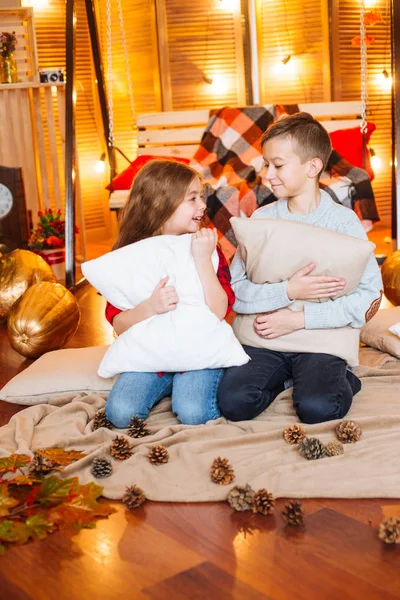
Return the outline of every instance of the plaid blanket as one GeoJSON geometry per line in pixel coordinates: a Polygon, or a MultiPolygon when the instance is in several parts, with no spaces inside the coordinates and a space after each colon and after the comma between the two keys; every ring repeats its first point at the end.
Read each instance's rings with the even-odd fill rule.
{"type": "MultiPolygon", "coordinates": [[[[260,138],[270,123],[284,112],[291,114],[299,109],[294,105],[286,106],[276,105],[268,109],[258,106],[242,108],[224,108],[210,112],[210,117],[199,146],[191,162],[192,166],[201,173],[204,183],[204,198],[207,203],[208,224],[217,227],[220,246],[229,261],[233,256],[237,245],[229,220],[233,216],[250,216],[257,208],[278,200],[270,189],[265,183],[260,138]]],[[[328,166],[329,171],[325,179],[321,179],[321,187],[327,191],[335,201],[342,203],[356,210],[360,218],[375,221],[379,221],[370,180],[366,172],[353,166],[333,151],[328,166]]]]}

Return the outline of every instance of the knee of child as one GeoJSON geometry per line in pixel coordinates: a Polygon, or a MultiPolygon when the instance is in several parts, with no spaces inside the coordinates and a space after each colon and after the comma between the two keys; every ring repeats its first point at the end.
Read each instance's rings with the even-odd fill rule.
{"type": "Polygon", "coordinates": [[[299,418],[302,422],[309,424],[315,424],[342,418],[346,415],[351,405],[351,395],[348,399],[343,393],[335,393],[329,396],[315,395],[317,396],[307,396],[297,401],[296,411],[299,418]]]}
{"type": "Polygon", "coordinates": [[[118,407],[112,404],[107,403],[105,409],[106,418],[117,428],[122,429],[129,427],[130,420],[133,415],[122,407],[118,407]]]}
{"type": "Polygon", "coordinates": [[[246,391],[242,389],[225,389],[220,387],[218,394],[218,405],[222,415],[227,419],[231,421],[237,421],[250,420],[260,413],[252,410],[257,406],[254,403],[254,398],[248,398],[249,394],[246,395],[246,391]]]}
{"type": "Polygon", "coordinates": [[[219,409],[216,407],[212,410],[204,410],[199,406],[185,406],[178,409],[176,413],[179,420],[182,424],[189,425],[200,425],[205,423],[210,420],[214,420],[220,417],[219,409]]]}

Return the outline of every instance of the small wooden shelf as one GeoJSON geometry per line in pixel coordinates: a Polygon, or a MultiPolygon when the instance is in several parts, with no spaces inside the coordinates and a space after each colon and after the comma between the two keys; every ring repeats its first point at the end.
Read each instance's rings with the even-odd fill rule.
{"type": "Polygon", "coordinates": [[[23,82],[25,83],[4,84],[0,84],[0,90],[28,89],[35,88],[47,88],[55,86],[56,87],[65,87],[65,82],[54,82],[50,83],[32,82],[23,82]]]}

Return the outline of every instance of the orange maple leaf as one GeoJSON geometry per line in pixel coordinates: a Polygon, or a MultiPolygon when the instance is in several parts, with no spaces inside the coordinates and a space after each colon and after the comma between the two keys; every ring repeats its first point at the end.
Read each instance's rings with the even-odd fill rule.
{"type": "Polygon", "coordinates": [[[14,472],[19,468],[26,466],[30,462],[30,458],[26,455],[21,454],[12,454],[7,457],[0,458],[0,473],[5,473],[9,471],[14,472]]]}
{"type": "Polygon", "coordinates": [[[62,448],[48,448],[46,449],[40,449],[36,450],[36,453],[51,460],[55,465],[62,466],[66,466],[86,456],[83,452],[75,450],[65,450],[62,448]]]}
{"type": "MultiPolygon", "coordinates": [[[[375,39],[374,37],[369,35],[365,35],[365,40],[366,46],[369,46],[375,43],[375,39]]],[[[361,36],[356,36],[352,38],[351,43],[354,46],[360,46],[361,44],[361,36]]]]}
{"type": "Polygon", "coordinates": [[[364,18],[364,22],[365,26],[372,26],[376,23],[379,22],[383,22],[384,24],[384,21],[380,12],[378,11],[368,11],[367,13],[366,11],[364,18]]]}

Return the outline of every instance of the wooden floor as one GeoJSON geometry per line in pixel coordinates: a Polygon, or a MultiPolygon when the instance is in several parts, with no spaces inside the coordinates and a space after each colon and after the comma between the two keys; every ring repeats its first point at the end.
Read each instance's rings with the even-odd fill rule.
{"type": "MultiPolygon", "coordinates": [[[[0,600],[118,600],[123,598],[165,600],[231,600],[392,600],[400,598],[400,545],[390,546],[384,544],[377,538],[377,526],[384,517],[400,515],[400,500],[304,500],[305,527],[301,529],[284,527],[280,514],[284,501],[278,501],[275,515],[270,517],[254,516],[248,513],[235,513],[224,503],[181,504],[149,502],[130,514],[118,503],[113,503],[118,511],[106,520],[98,522],[95,530],[84,530],[71,539],[55,532],[44,541],[12,548],[0,559],[0,600]]],[[[103,317],[104,301],[90,286],[84,286],[76,293],[82,310],[82,321],[77,333],[69,343],[70,347],[105,344],[112,340],[112,330],[103,317]]],[[[0,324],[0,387],[31,362],[18,355],[9,347],[5,326],[0,324]]],[[[0,402],[0,425],[6,423],[12,414],[24,408],[0,402]]]]}

